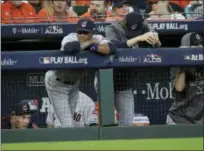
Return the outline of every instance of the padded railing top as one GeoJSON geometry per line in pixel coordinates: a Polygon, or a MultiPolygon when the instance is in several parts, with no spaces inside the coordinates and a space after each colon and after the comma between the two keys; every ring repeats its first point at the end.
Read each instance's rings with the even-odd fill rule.
{"type": "Polygon", "coordinates": [[[170,48],[148,49],[139,49],[118,49],[116,54],[111,56],[103,56],[93,53],[88,52],[84,52],[74,55],[65,54],[65,53],[58,50],[54,51],[20,51],[2,52],[1,57],[1,66],[2,70],[10,70],[33,69],[51,69],[84,68],[105,68],[128,67],[134,67],[165,66],[204,66],[204,52],[203,48],[170,48]]]}
{"type": "MultiPolygon", "coordinates": [[[[39,24],[2,24],[1,27],[2,28],[1,33],[1,38],[26,38],[34,38],[38,39],[39,38],[58,37],[62,37],[72,32],[75,32],[76,27],[74,23],[43,23],[39,24]]],[[[159,21],[148,21],[150,27],[162,34],[174,34],[190,32],[203,32],[204,22],[203,20],[199,20],[195,21],[191,20],[184,20],[170,21],[163,20],[159,21]]],[[[105,27],[111,23],[107,23],[97,22],[96,25],[95,31],[98,32],[105,32],[105,27]]]]}

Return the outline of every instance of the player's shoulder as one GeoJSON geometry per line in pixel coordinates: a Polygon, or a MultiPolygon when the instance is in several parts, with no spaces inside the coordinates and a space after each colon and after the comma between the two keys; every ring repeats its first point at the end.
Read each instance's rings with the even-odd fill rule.
{"type": "Polygon", "coordinates": [[[70,33],[64,37],[63,40],[77,40],[77,34],[75,33],[70,33]]]}
{"type": "Polygon", "coordinates": [[[69,34],[62,39],[61,46],[61,51],[62,49],[67,42],[69,42],[78,41],[77,34],[75,33],[71,33],[69,34]]]}

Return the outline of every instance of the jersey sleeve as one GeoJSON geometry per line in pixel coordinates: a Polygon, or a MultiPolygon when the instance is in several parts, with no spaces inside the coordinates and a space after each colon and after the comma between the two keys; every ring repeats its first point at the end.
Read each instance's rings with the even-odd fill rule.
{"type": "Polygon", "coordinates": [[[90,104],[85,106],[84,115],[84,121],[86,126],[90,126],[92,124],[98,124],[98,116],[96,108],[94,102],[93,102],[90,104]]]}
{"type": "Polygon", "coordinates": [[[64,47],[66,43],[76,41],[78,41],[76,34],[77,33],[71,33],[69,34],[63,38],[62,42],[61,43],[61,47],[60,51],[64,51],[64,47]]]}

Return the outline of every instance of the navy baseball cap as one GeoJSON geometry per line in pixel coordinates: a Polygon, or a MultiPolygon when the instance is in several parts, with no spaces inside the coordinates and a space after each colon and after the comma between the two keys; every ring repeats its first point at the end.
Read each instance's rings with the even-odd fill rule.
{"type": "Polygon", "coordinates": [[[181,42],[181,46],[192,46],[201,45],[199,44],[203,45],[203,38],[200,34],[195,32],[190,32],[192,33],[188,33],[183,36],[181,42]]]}
{"type": "Polygon", "coordinates": [[[113,8],[121,8],[124,4],[128,4],[128,1],[126,0],[121,0],[123,1],[119,0],[114,0],[113,3],[113,8]]]}
{"type": "Polygon", "coordinates": [[[30,107],[27,102],[19,102],[21,103],[16,103],[16,104],[12,106],[11,111],[12,115],[16,115],[20,116],[21,115],[34,113],[30,110],[30,107]]]}
{"type": "Polygon", "coordinates": [[[77,24],[77,32],[93,32],[94,30],[94,22],[91,20],[87,18],[83,18],[79,20],[77,24]]]}
{"type": "Polygon", "coordinates": [[[140,13],[136,12],[132,12],[128,14],[125,17],[126,28],[125,31],[127,37],[131,38],[141,35],[143,31],[144,25],[144,23],[143,25],[144,21],[143,17],[140,13]]]}

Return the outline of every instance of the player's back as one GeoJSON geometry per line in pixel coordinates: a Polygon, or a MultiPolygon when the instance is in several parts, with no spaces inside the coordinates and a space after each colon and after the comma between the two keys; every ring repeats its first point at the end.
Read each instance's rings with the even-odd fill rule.
{"type": "MultiPolygon", "coordinates": [[[[90,125],[91,124],[99,123],[98,122],[98,117],[97,113],[95,109],[95,104],[91,98],[84,93],[80,91],[78,96],[75,110],[73,110],[73,123],[74,127],[85,127],[90,125]]],[[[61,127],[60,121],[58,117],[56,115],[53,107],[51,103],[50,105],[46,121],[46,123],[53,126],[57,128],[57,127],[61,127]]]]}

